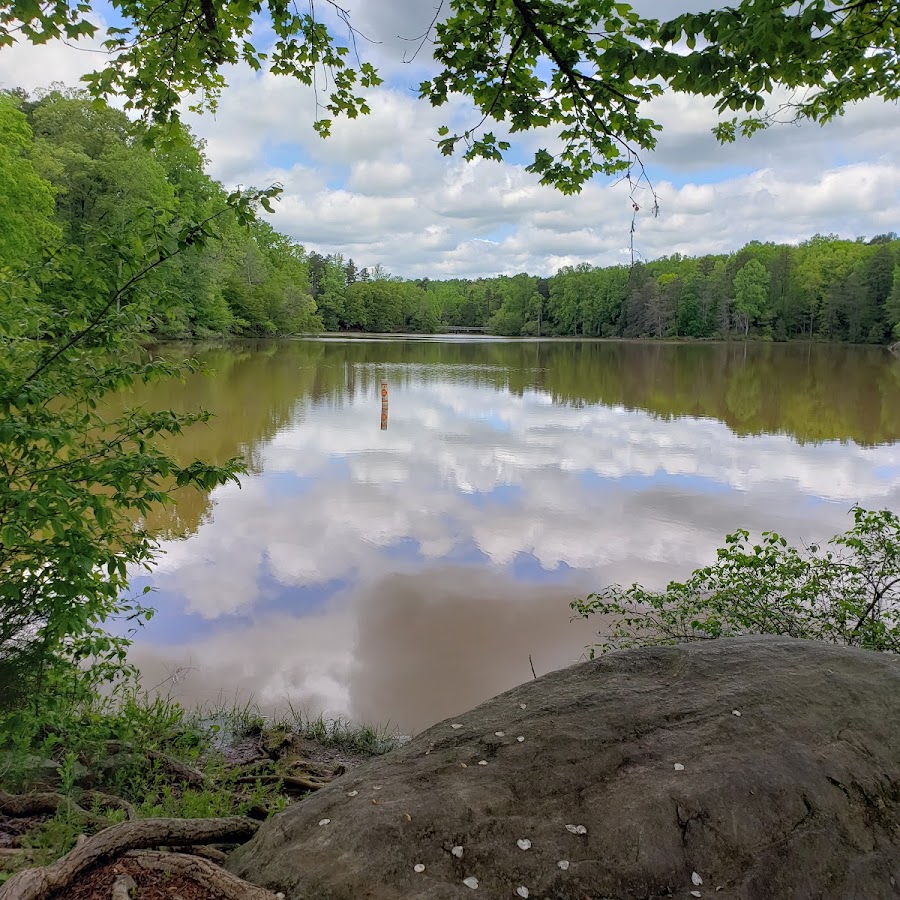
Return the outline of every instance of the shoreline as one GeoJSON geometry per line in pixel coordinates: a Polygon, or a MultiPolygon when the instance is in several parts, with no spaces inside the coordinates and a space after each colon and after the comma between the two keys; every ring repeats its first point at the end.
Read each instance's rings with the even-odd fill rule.
{"type": "Polygon", "coordinates": [[[440,332],[389,332],[324,331],[293,334],[257,335],[226,334],[222,335],[165,337],[148,334],[143,346],[159,346],[185,344],[248,343],[252,342],[331,341],[410,341],[464,343],[519,343],[528,344],[551,343],[578,343],[689,346],[774,346],[880,348],[896,355],[900,352],[900,341],[893,345],[826,340],[814,338],[789,338],[784,340],[762,337],[697,338],[687,337],[611,337],[571,335],[513,336],[495,334],[440,332]]]}
{"type": "Polygon", "coordinates": [[[70,731],[43,753],[8,750],[0,758],[0,887],[17,872],[37,866],[47,866],[110,829],[160,821],[189,821],[198,832],[236,818],[254,825],[247,835],[277,812],[304,799],[360,765],[403,744],[403,737],[384,728],[292,713],[279,719],[265,716],[253,705],[220,709],[187,708],[166,699],[141,695],[101,710],[84,710],[85,722],[70,722],[70,731]]]}

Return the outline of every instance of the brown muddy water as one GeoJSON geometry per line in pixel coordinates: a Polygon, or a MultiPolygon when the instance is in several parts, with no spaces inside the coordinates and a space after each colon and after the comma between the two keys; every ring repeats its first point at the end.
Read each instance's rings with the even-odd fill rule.
{"type": "Polygon", "coordinates": [[[188,493],[152,523],[165,537],[153,577],[134,579],[135,590],[151,583],[158,616],[137,634],[133,655],[150,687],[161,682],[187,704],[254,699],[265,708],[294,707],[417,731],[531,677],[530,655],[538,675],[579,659],[597,624],[570,621],[569,600],[611,582],[660,585],[712,560],[727,531],[776,529],[795,541],[821,539],[848,527],[851,504],[900,510],[900,360],[880,348],[791,345],[687,345],[558,341],[327,338],[164,349],[167,354],[195,354],[213,374],[144,388],[114,402],[183,409],[210,408],[214,423],[194,428],[171,448],[183,461],[196,455],[220,461],[242,453],[251,471],[241,482],[204,495],[188,493]],[[381,382],[388,382],[387,410],[382,407],[381,382]]]}

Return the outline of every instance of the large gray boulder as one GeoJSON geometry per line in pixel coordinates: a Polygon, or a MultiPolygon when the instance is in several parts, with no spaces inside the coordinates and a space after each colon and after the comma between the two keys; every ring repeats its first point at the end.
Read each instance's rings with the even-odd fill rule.
{"type": "Polygon", "coordinates": [[[252,841],[233,854],[228,868],[250,880],[283,892],[292,900],[427,898],[549,898],[639,900],[667,897],[823,900],[900,898],[900,660],[890,656],[782,638],[745,638],[610,654],[524,684],[464,714],[430,728],[401,749],[369,763],[267,822],[252,841]]]}

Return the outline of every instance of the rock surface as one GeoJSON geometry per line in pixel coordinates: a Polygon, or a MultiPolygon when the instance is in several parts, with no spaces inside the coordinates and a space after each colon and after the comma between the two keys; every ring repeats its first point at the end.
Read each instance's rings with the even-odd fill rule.
{"type": "Polygon", "coordinates": [[[536,679],[421,734],[408,745],[363,766],[272,819],[230,859],[229,869],[254,882],[286,893],[289,900],[352,900],[391,898],[542,898],[640,900],[668,897],[822,900],[900,898],[900,658],[784,638],[744,638],[612,654],[536,679]]]}

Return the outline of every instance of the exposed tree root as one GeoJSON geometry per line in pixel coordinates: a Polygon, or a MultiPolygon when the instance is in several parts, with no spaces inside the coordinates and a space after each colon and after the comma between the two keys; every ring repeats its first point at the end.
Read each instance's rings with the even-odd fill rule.
{"type": "Polygon", "coordinates": [[[147,872],[163,872],[175,874],[194,880],[210,889],[221,900],[275,900],[275,894],[265,889],[252,884],[226,871],[207,859],[180,853],[169,853],[154,851],[134,851],[127,854],[128,859],[147,872]]]}
{"type": "Polygon", "coordinates": [[[269,774],[261,774],[254,776],[246,776],[236,779],[235,784],[254,784],[258,783],[268,785],[280,783],[286,792],[298,791],[302,792],[318,790],[328,785],[330,781],[322,781],[296,776],[269,774]]]}
{"type": "Polygon", "coordinates": [[[297,759],[287,763],[288,768],[293,771],[300,771],[314,778],[322,780],[331,780],[346,772],[346,768],[342,765],[330,767],[314,763],[304,759],[297,759]]]}
{"type": "Polygon", "coordinates": [[[185,852],[189,855],[202,857],[218,864],[222,864],[227,860],[228,856],[225,852],[217,848],[210,846],[199,845],[185,848],[185,852]]]}
{"type": "MultiPolygon", "coordinates": [[[[45,791],[16,795],[0,790],[0,813],[14,817],[21,817],[39,815],[54,815],[61,809],[81,817],[91,824],[105,826],[110,824],[106,818],[87,809],[68,796],[55,792],[45,791]]],[[[127,820],[132,821],[137,817],[134,807],[122,798],[97,791],[83,791],[79,799],[92,803],[96,800],[101,806],[112,807],[124,811],[127,820]]]]}
{"type": "MultiPolygon", "coordinates": [[[[148,819],[122,823],[108,828],[88,839],[65,856],[49,866],[29,869],[18,873],[0,887],[0,900],[38,900],[69,885],[83,872],[93,866],[135,849],[160,846],[185,846],[223,842],[243,842],[250,838],[259,827],[259,823],[243,817],[229,817],[216,819],[148,819]]],[[[272,895],[267,892],[263,894],[245,893],[234,897],[271,899],[272,895]]],[[[217,869],[213,863],[187,856],[201,863],[217,869]]]]}
{"type": "Polygon", "coordinates": [[[86,800],[92,803],[96,800],[101,806],[109,807],[122,810],[125,813],[126,821],[134,821],[137,817],[136,811],[132,804],[120,797],[110,794],[94,790],[87,790],[81,796],[82,801],[86,800]]]}
{"type": "Polygon", "coordinates": [[[21,795],[16,795],[0,790],[0,813],[8,816],[19,817],[48,814],[54,814],[61,803],[66,802],[69,798],[55,792],[33,792],[21,795]]]}
{"type": "Polygon", "coordinates": [[[76,815],[92,825],[109,825],[108,819],[82,807],[71,798],[55,792],[36,792],[20,795],[12,795],[0,790],[0,813],[15,817],[22,817],[42,815],[55,815],[59,809],[63,809],[71,815],[76,815]]]}

